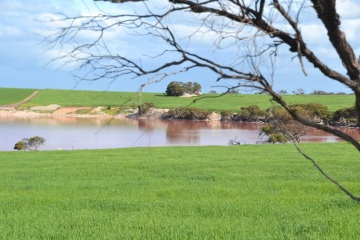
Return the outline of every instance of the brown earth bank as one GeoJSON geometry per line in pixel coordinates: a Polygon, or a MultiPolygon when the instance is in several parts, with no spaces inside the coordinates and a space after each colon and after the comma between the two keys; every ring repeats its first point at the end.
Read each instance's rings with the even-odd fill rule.
{"type": "Polygon", "coordinates": [[[128,109],[115,114],[108,114],[103,111],[108,108],[99,106],[100,107],[63,107],[53,104],[55,105],[43,106],[39,106],[23,109],[12,106],[0,107],[0,118],[10,118],[14,117],[19,118],[47,117],[60,118],[126,118],[142,118],[161,119],[164,113],[168,111],[167,109],[150,109],[147,113],[140,116],[138,109],[128,109]]]}
{"type": "MultiPolygon", "coordinates": [[[[146,119],[169,119],[176,120],[182,118],[168,117],[169,109],[162,109],[150,108],[145,114],[139,114],[138,109],[126,109],[113,114],[106,113],[108,109],[102,106],[96,107],[62,107],[56,104],[45,106],[36,106],[28,108],[23,108],[15,106],[0,106],[0,118],[23,118],[46,117],[50,117],[63,120],[73,118],[110,118],[119,119],[123,118],[146,119]]],[[[205,118],[200,121],[223,121],[221,114],[212,112],[205,118]]],[[[329,124],[331,125],[340,127],[355,127],[354,123],[339,123],[335,124],[329,124]]],[[[245,120],[240,121],[240,122],[257,123],[266,123],[266,120],[260,118],[256,120],[252,119],[247,121],[245,120]]],[[[228,120],[228,122],[235,121],[239,122],[240,120],[228,120]]],[[[116,112],[115,108],[110,110],[116,112]]],[[[191,120],[200,120],[198,119],[188,119],[191,120]]]]}
{"type": "Polygon", "coordinates": [[[104,112],[102,112],[102,107],[98,107],[94,108],[90,107],[62,107],[58,105],[51,105],[47,106],[42,106],[32,107],[28,109],[24,109],[13,107],[0,107],[0,117],[3,118],[11,117],[28,118],[37,117],[72,118],[76,117],[77,118],[114,118],[112,117],[122,118],[127,116],[124,114],[111,115],[104,112]],[[78,113],[79,110],[89,110],[88,113],[78,113]]]}

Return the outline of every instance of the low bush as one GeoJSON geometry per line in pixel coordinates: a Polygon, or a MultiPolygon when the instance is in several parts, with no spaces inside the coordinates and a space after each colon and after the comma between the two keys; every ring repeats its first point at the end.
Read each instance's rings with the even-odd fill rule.
{"type": "Polygon", "coordinates": [[[278,143],[284,143],[288,142],[288,138],[283,134],[281,133],[274,133],[269,136],[268,142],[273,144],[278,143]]]}
{"type": "Polygon", "coordinates": [[[38,150],[39,146],[44,144],[46,140],[44,138],[37,136],[29,138],[25,138],[22,140],[17,142],[14,147],[15,150],[36,150],[34,151],[38,150]]]}
{"type": "MultiPolygon", "coordinates": [[[[289,141],[294,140],[300,143],[300,138],[306,134],[308,127],[307,127],[299,122],[294,120],[290,114],[285,110],[279,106],[275,106],[267,110],[269,114],[268,124],[262,128],[260,136],[267,137],[263,142],[272,143],[285,143],[289,141]]],[[[308,111],[299,106],[295,106],[294,108],[303,118],[310,119],[311,115],[308,111]]]]}
{"type": "Polygon", "coordinates": [[[208,111],[196,108],[175,108],[177,109],[173,109],[169,110],[165,117],[166,118],[178,119],[195,120],[205,120],[211,113],[211,111],[208,111]]]}
{"type": "Polygon", "coordinates": [[[19,141],[15,144],[14,149],[16,150],[20,150],[18,151],[23,150],[25,151],[26,150],[26,146],[25,142],[21,141],[19,141]]]}
{"type": "Polygon", "coordinates": [[[269,116],[268,112],[264,110],[261,110],[259,106],[255,105],[251,105],[247,107],[242,107],[240,112],[234,116],[235,120],[242,121],[253,122],[262,121],[266,121],[269,116]]]}
{"type": "Polygon", "coordinates": [[[18,107],[19,110],[28,109],[30,109],[32,107],[38,106],[38,104],[30,103],[31,102],[26,102],[24,103],[19,106],[18,107]]]}
{"type": "Polygon", "coordinates": [[[306,111],[309,116],[310,116],[310,120],[316,122],[323,122],[327,123],[328,122],[332,119],[333,115],[330,111],[329,113],[327,106],[317,103],[309,103],[307,104],[296,104],[289,106],[292,108],[298,111],[306,111]]]}
{"type": "Polygon", "coordinates": [[[80,109],[76,110],[76,112],[74,113],[79,114],[85,114],[83,115],[88,114],[90,114],[92,110],[91,108],[88,108],[84,109],[80,109]]]}
{"type": "Polygon", "coordinates": [[[116,108],[106,107],[108,108],[103,108],[101,111],[109,115],[115,115],[119,113],[120,111],[120,109],[116,108]]]}
{"type": "Polygon", "coordinates": [[[350,107],[352,108],[343,108],[338,110],[333,114],[332,123],[336,125],[343,125],[356,124],[357,122],[357,113],[355,107],[350,107]]]}
{"type": "MultiPolygon", "coordinates": [[[[294,120],[290,114],[280,106],[275,106],[268,109],[267,110],[269,118],[267,120],[268,124],[262,128],[261,135],[266,136],[265,142],[272,143],[284,143],[293,140],[300,142],[300,138],[306,134],[309,128],[299,122],[294,120]]],[[[332,114],[328,111],[326,106],[318,103],[311,103],[307,104],[296,104],[289,106],[296,111],[299,116],[308,120],[315,122],[327,124],[332,118],[332,114]]]]}
{"type": "Polygon", "coordinates": [[[152,103],[146,102],[138,106],[139,114],[142,115],[148,112],[150,109],[155,107],[156,106],[152,103]]]}
{"type": "Polygon", "coordinates": [[[221,121],[231,121],[233,117],[234,113],[232,111],[226,110],[224,111],[222,111],[221,114],[221,121]]]}
{"type": "Polygon", "coordinates": [[[280,143],[286,143],[289,139],[280,131],[278,130],[276,125],[272,122],[272,123],[264,125],[261,129],[261,135],[259,136],[265,136],[266,138],[266,140],[261,142],[268,143],[273,143],[271,144],[280,143]]]}

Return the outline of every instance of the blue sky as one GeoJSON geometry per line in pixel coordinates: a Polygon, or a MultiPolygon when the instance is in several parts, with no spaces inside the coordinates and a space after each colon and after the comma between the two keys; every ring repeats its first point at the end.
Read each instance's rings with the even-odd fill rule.
{"type": "MultiPolygon", "coordinates": [[[[96,14],[101,9],[110,12],[124,11],[123,5],[100,2],[95,3],[91,0],[55,0],[51,1],[43,0],[0,0],[0,6],[2,10],[0,14],[0,70],[2,74],[0,81],[0,87],[30,88],[43,89],[49,88],[62,89],[125,91],[137,91],[142,83],[148,79],[138,79],[132,80],[123,78],[111,83],[105,80],[93,82],[81,82],[77,84],[72,74],[73,66],[67,66],[58,70],[59,64],[46,64],[53,58],[59,55],[59,49],[51,49],[47,51],[49,47],[42,44],[42,38],[38,35],[56,27],[56,25],[42,20],[47,20],[59,12],[72,16],[79,14],[96,14]]],[[[291,92],[299,88],[305,89],[307,93],[317,90],[324,90],[329,92],[350,91],[332,80],[324,78],[315,68],[306,63],[307,77],[301,72],[297,61],[291,61],[291,57],[287,52],[283,52],[278,60],[274,88],[278,90],[283,89],[291,92]]],[[[330,66],[342,72],[342,64],[336,61],[336,54],[331,51],[324,35],[324,31],[319,23],[311,18],[306,18],[301,27],[304,36],[309,42],[308,46],[315,52],[330,66]]],[[[360,31],[360,2],[355,0],[341,0],[339,4],[339,11],[342,17],[343,29],[348,37],[350,42],[354,48],[356,55],[360,55],[360,41],[358,35],[360,31]]],[[[121,32],[114,32],[107,40],[109,45],[125,54],[131,54],[140,60],[143,51],[151,49],[160,49],[159,43],[150,39],[135,39],[121,32]]],[[[222,88],[211,88],[218,85],[208,73],[203,71],[194,71],[181,76],[175,75],[162,82],[147,86],[144,91],[157,92],[164,92],[168,83],[173,80],[180,81],[196,81],[201,84],[205,93],[211,90],[221,92],[222,88]]],[[[198,38],[192,46],[199,48],[198,52],[212,51],[211,46],[211,37],[205,35],[198,38]]],[[[193,24],[177,18],[172,24],[177,28],[178,32],[187,33],[193,24]]],[[[222,58],[227,58],[227,54],[232,54],[227,50],[215,52],[222,58]]],[[[224,82],[223,85],[230,85],[230,82],[224,82]]],[[[308,8],[309,16],[313,13],[308,8]]],[[[125,11],[133,11],[131,8],[125,11]]]]}

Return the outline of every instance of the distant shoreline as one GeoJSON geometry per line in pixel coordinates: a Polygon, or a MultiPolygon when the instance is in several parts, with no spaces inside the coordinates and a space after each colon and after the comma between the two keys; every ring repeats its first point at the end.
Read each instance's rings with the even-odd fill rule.
{"type": "Polygon", "coordinates": [[[37,107],[37,110],[28,109],[20,110],[14,107],[0,107],[0,118],[12,118],[10,117],[19,118],[25,118],[48,117],[55,117],[78,118],[123,118],[127,117],[127,114],[121,114],[111,115],[101,111],[100,107],[96,108],[88,114],[79,114],[75,112],[82,109],[91,109],[88,107],[59,107],[53,111],[45,108],[44,106],[42,111],[41,107],[37,107]]]}
{"type": "MultiPolygon", "coordinates": [[[[37,106],[29,108],[24,109],[20,109],[16,107],[10,106],[0,106],[0,118],[37,118],[44,117],[61,119],[76,118],[101,119],[122,119],[126,118],[133,119],[157,119],[180,120],[182,119],[173,118],[166,116],[169,110],[170,109],[163,109],[151,108],[145,113],[140,115],[138,109],[130,109],[124,110],[120,112],[111,114],[106,113],[107,107],[102,106],[96,107],[62,107],[59,105],[54,104],[47,106],[37,106]]],[[[191,121],[214,121],[218,122],[223,121],[221,114],[213,112],[208,115],[206,119],[188,119],[191,121]]],[[[330,125],[334,127],[357,128],[357,126],[349,125],[344,125],[330,125]]],[[[258,121],[243,121],[241,122],[251,123],[266,124],[266,122],[260,120],[258,121]]],[[[224,120],[227,121],[234,121],[232,120],[224,120]]]]}
{"type": "MultiPolygon", "coordinates": [[[[108,114],[103,111],[107,107],[62,107],[58,105],[50,105],[48,106],[38,106],[28,109],[18,109],[15,107],[0,107],[0,118],[34,118],[38,117],[61,118],[86,118],[109,119],[111,118],[116,119],[121,119],[125,118],[136,119],[164,119],[164,115],[170,110],[168,109],[162,109],[152,108],[144,114],[140,115],[137,109],[129,109],[124,112],[120,112],[115,114],[108,114]],[[85,110],[90,113],[84,113],[80,114],[76,112],[83,110],[85,110]]],[[[221,121],[221,115],[213,112],[209,116],[208,118],[200,121],[221,121]]]]}

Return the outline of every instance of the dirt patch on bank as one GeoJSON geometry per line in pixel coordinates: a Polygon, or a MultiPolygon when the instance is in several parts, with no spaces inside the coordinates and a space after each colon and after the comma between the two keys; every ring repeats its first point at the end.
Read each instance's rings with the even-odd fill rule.
{"type": "Polygon", "coordinates": [[[58,109],[51,114],[56,115],[61,115],[76,114],[77,111],[79,110],[88,109],[92,109],[89,107],[62,107],[58,109]]]}

